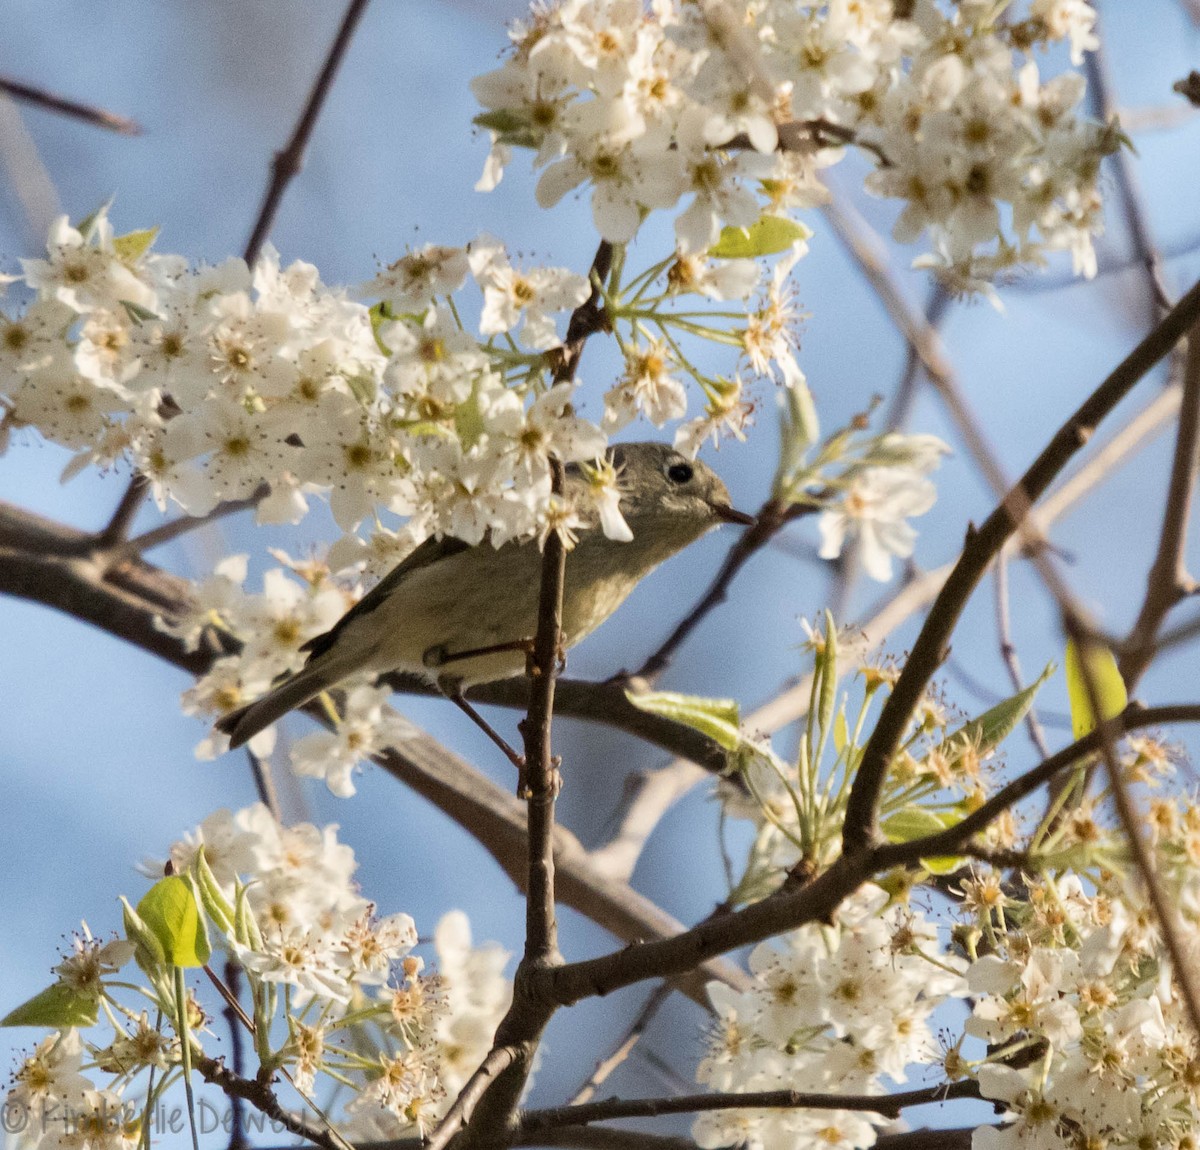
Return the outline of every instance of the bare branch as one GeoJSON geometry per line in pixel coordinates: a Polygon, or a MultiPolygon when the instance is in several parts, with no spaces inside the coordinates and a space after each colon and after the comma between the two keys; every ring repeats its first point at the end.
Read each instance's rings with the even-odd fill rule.
{"type": "Polygon", "coordinates": [[[1146,593],[1139,615],[1122,647],[1119,666],[1128,688],[1133,689],[1153,657],[1158,630],[1169,611],[1198,587],[1186,569],[1187,532],[1200,462],[1200,329],[1198,325],[1189,337],[1177,436],[1158,547],[1148,577],[1146,593]]]}
{"type": "Polygon", "coordinates": [[[67,117],[74,118],[103,129],[126,135],[139,135],[142,131],[140,125],[132,119],[106,110],[94,105],[64,97],[41,87],[29,84],[4,76],[0,76],[0,90],[15,99],[67,117]]]}
{"type": "Polygon", "coordinates": [[[291,137],[284,149],[276,153],[271,165],[271,177],[244,253],[246,264],[254,264],[270,232],[287,186],[302,168],[304,154],[321,110],[328,96],[340,65],[348,49],[356,27],[366,9],[368,0],[351,0],[291,137]]]}
{"type": "Polygon", "coordinates": [[[592,1074],[571,1100],[571,1106],[590,1102],[597,1090],[617,1068],[625,1062],[664,1003],[676,987],[671,982],[661,982],[649,995],[638,1014],[612,1052],[598,1063],[592,1074]]]}
{"type": "MultiPolygon", "coordinates": [[[[1163,259],[1151,235],[1144,203],[1137,177],[1125,148],[1119,147],[1110,158],[1121,203],[1136,253],[1146,269],[1153,301],[1160,314],[1171,307],[1170,293],[1166,283],[1163,259]]],[[[1094,50],[1084,53],[1084,67],[1087,80],[1087,92],[1098,119],[1109,124],[1117,115],[1117,107],[1102,27],[1099,42],[1094,50]]]]}
{"type": "Polygon", "coordinates": [[[523,1112],[519,1117],[522,1133],[609,1120],[734,1109],[802,1109],[859,1111],[897,1118],[906,1108],[962,1098],[979,1098],[978,1086],[972,1079],[899,1093],[882,1095],[819,1093],[785,1090],[746,1092],[717,1092],[645,1099],[611,1099],[586,1104],[523,1112]]]}

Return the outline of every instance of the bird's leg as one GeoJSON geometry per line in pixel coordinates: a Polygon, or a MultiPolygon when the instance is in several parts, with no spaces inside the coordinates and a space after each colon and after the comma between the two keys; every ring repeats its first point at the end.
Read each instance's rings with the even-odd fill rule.
{"type": "Polygon", "coordinates": [[[464,697],[460,680],[451,676],[445,675],[438,678],[438,686],[442,693],[471,719],[505,755],[518,771],[519,781],[524,781],[525,760],[478,712],[464,697]]]}

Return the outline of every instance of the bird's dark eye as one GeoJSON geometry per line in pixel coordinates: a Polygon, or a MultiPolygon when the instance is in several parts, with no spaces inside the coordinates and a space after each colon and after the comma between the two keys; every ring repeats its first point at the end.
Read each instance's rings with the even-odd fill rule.
{"type": "Polygon", "coordinates": [[[694,476],[694,468],[690,463],[684,462],[677,462],[669,466],[666,470],[666,475],[671,482],[680,485],[688,483],[694,476]]]}

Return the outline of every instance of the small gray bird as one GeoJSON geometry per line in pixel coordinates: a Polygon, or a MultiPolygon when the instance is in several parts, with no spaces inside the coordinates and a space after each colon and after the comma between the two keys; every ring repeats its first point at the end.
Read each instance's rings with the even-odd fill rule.
{"type": "MultiPolygon", "coordinates": [[[[473,546],[451,537],[426,540],[381,581],[329,631],[305,643],[309,662],[258,700],[222,717],[217,723],[235,749],[293,709],[359,671],[417,673],[455,697],[464,686],[523,674],[527,649],[536,632],[542,559],[537,541],[509,542],[496,549],[486,542],[473,546]]],[[[586,524],[566,558],[562,624],[565,648],[575,645],[611,615],[641,580],[662,562],[724,521],[748,525],[755,520],[731,507],[728,489],[711,469],[659,443],[633,443],[610,448],[608,457],[618,472],[622,512],[634,536],[627,543],[606,537],[595,521],[586,524]]],[[[588,483],[577,467],[567,467],[566,494],[588,483]]]]}

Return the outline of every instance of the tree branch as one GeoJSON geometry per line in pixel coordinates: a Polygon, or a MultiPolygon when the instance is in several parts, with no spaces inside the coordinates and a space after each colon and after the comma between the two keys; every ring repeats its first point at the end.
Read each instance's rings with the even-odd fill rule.
{"type": "Polygon", "coordinates": [[[865,749],[848,802],[842,847],[849,855],[861,850],[874,840],[877,801],[887,770],[927,683],[947,654],[947,643],[970,596],[1000,548],[1018,530],[1033,503],[1038,500],[1055,477],[1088,440],[1098,424],[1200,317],[1200,282],[1190,290],[1161,322],[1123,361],[1063,425],[1020,480],[978,530],[969,531],[961,557],[931,609],[902,672],[885,703],[879,719],[865,749]]]}
{"type": "Polygon", "coordinates": [[[340,25],[290,139],[285,148],[276,153],[271,165],[271,177],[243,256],[247,264],[253,266],[270,232],[287,186],[302,168],[304,155],[320,112],[328,96],[340,65],[348,49],[356,27],[366,9],[368,0],[350,0],[340,25]]]}
{"type": "Polygon", "coordinates": [[[1198,587],[1186,568],[1187,531],[1200,464],[1200,325],[1189,336],[1176,442],[1157,553],[1149,571],[1146,591],[1139,615],[1122,647],[1118,666],[1129,690],[1133,689],[1154,655],[1158,630],[1169,611],[1198,587]]]}
{"type": "Polygon", "coordinates": [[[143,131],[139,124],[130,118],[110,112],[97,106],[67,98],[40,87],[15,80],[10,77],[0,76],[0,91],[19,101],[25,102],[58,114],[77,119],[97,127],[124,135],[140,135],[143,131]]]}
{"type": "Polygon", "coordinates": [[[894,1094],[870,1095],[863,1094],[811,1093],[784,1089],[752,1092],[717,1092],[644,1099],[609,1099],[598,1102],[523,1112],[519,1117],[521,1133],[534,1133],[558,1127],[627,1118],[649,1117],[730,1109],[802,1109],[862,1111],[895,1118],[909,1107],[963,1098],[979,1098],[978,1086],[972,1079],[894,1094]]]}

